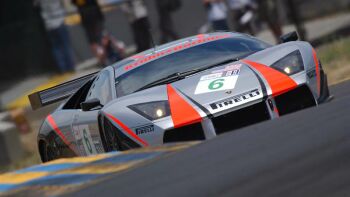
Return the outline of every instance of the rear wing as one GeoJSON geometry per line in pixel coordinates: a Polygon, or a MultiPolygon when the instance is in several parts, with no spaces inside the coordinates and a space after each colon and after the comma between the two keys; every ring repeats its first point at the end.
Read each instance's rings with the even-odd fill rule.
{"type": "Polygon", "coordinates": [[[35,110],[54,103],[64,100],[71,96],[73,94],[87,82],[95,76],[98,72],[96,72],[91,74],[69,81],[61,84],[41,91],[33,93],[28,96],[32,109],[35,110]]]}

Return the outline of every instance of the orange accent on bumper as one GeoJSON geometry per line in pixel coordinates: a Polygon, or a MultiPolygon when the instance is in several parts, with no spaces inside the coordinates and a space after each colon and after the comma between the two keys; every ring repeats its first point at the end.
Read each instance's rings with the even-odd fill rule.
{"type": "Polygon", "coordinates": [[[195,123],[200,122],[201,122],[202,118],[198,112],[180,96],[172,86],[168,84],[167,86],[167,90],[169,102],[170,107],[171,115],[174,125],[175,128],[177,128],[195,123]]]}
{"type": "Polygon", "coordinates": [[[275,97],[287,92],[297,87],[297,85],[295,81],[286,75],[265,65],[247,60],[241,60],[244,62],[248,64],[257,70],[265,79],[271,88],[273,97],[275,97]]]}

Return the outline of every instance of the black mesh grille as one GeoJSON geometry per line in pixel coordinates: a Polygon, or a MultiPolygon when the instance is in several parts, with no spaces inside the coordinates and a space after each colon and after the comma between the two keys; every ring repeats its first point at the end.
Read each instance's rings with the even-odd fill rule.
{"type": "Polygon", "coordinates": [[[201,123],[196,123],[198,124],[194,124],[170,130],[168,130],[164,133],[164,137],[163,139],[164,143],[179,142],[192,141],[205,140],[205,136],[202,128],[201,123]]]}
{"type": "Polygon", "coordinates": [[[216,117],[212,119],[217,134],[219,134],[227,132],[244,127],[250,125],[270,119],[270,117],[266,104],[262,102],[233,112],[216,117]]]}

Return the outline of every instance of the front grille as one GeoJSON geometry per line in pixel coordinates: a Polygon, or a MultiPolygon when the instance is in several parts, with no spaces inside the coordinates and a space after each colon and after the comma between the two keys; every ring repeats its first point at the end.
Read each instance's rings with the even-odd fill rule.
{"type": "Polygon", "coordinates": [[[201,123],[197,123],[195,124],[194,124],[186,126],[165,131],[163,139],[163,142],[166,143],[179,142],[192,141],[205,140],[205,136],[202,128],[201,123]]]}
{"type": "Polygon", "coordinates": [[[215,117],[212,120],[217,134],[221,134],[227,132],[260,122],[271,119],[270,118],[270,117],[266,104],[263,102],[257,104],[234,111],[230,113],[215,117]]]}

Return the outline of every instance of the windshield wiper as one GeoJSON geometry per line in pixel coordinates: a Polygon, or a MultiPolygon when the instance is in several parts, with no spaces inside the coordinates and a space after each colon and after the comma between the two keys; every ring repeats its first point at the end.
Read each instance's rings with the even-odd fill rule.
{"type": "Polygon", "coordinates": [[[164,78],[162,78],[144,86],[136,91],[135,92],[150,88],[156,86],[166,84],[183,79],[187,76],[191,75],[192,74],[191,71],[188,71],[184,72],[180,72],[174,73],[164,78]]]}
{"type": "Polygon", "coordinates": [[[183,72],[180,72],[174,73],[166,77],[162,78],[144,86],[136,91],[134,92],[136,92],[153,87],[155,86],[167,84],[180,80],[186,78],[186,77],[209,69],[227,64],[232,62],[239,61],[239,58],[230,58],[228,59],[223,61],[212,65],[205,66],[201,68],[191,70],[183,72]]]}

